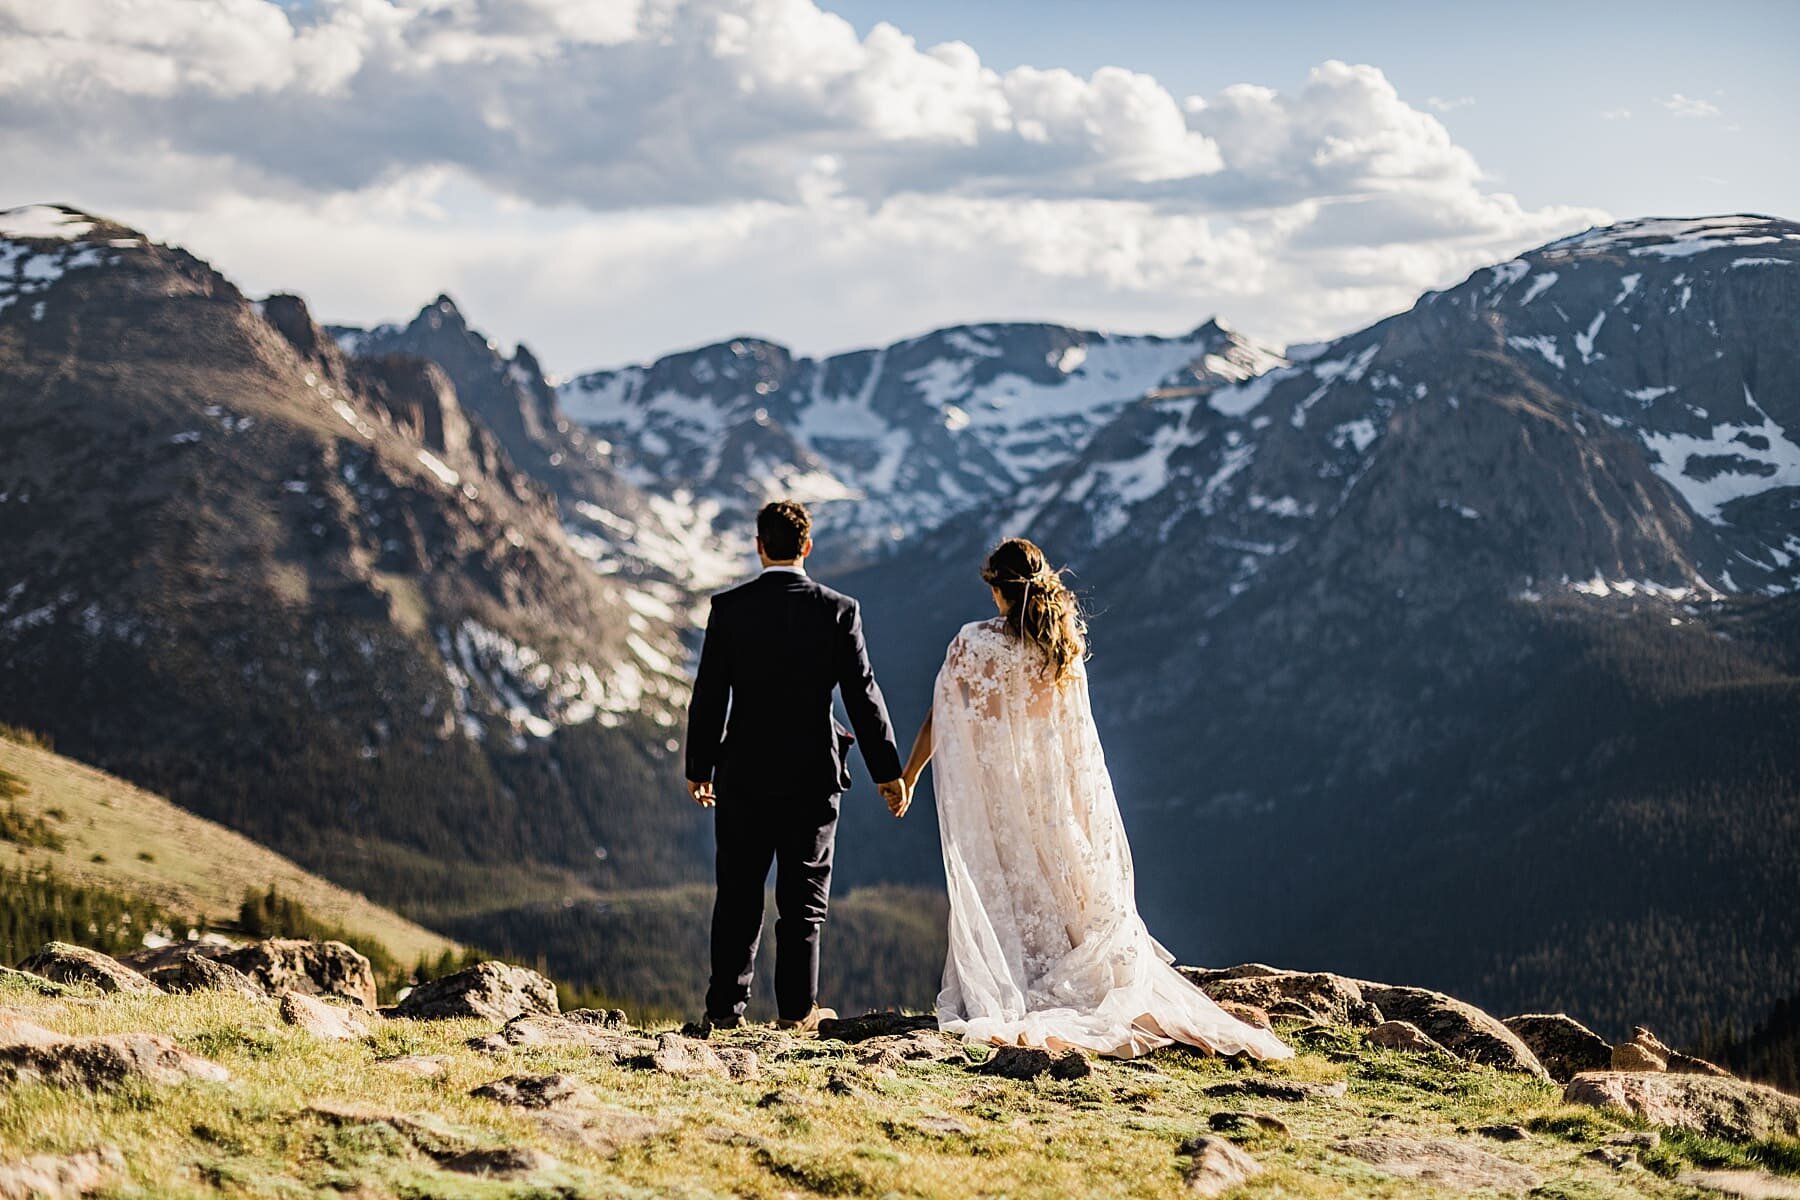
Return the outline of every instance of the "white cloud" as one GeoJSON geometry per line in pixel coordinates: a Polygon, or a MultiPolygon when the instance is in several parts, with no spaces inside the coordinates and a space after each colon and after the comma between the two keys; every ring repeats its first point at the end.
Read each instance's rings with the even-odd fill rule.
{"type": "Polygon", "coordinates": [[[1707,100],[1688,97],[1678,92],[1659,101],[1662,106],[1677,117],[1688,118],[1713,118],[1721,115],[1721,110],[1715,105],[1707,100]]]}
{"type": "Polygon", "coordinates": [[[1472,96],[1463,96],[1452,99],[1446,99],[1433,96],[1428,98],[1427,105],[1434,110],[1440,112],[1448,112],[1467,107],[1473,106],[1476,102],[1472,96]]]}
{"type": "Polygon", "coordinates": [[[1632,115],[1630,108],[1622,106],[1605,109],[1599,114],[1602,120],[1619,120],[1630,119],[1632,115]]]}
{"type": "Polygon", "coordinates": [[[1529,208],[1494,188],[1436,117],[1405,102],[1379,68],[1327,61],[1290,92],[1245,83],[1180,102],[1153,77],[1110,67],[1084,77],[1052,67],[994,71],[961,42],[923,48],[889,24],[864,35],[807,0],[319,0],[289,12],[262,0],[0,0],[0,148],[20,200],[61,200],[117,213],[214,259],[254,289],[299,288],[328,316],[396,316],[446,287],[497,335],[528,338],[558,368],[575,368],[757,327],[809,350],[843,347],[966,318],[1047,317],[1125,328],[1184,329],[1211,312],[1274,340],[1332,334],[1391,310],[1489,260],[1607,218],[1591,208],[1529,208]]]}

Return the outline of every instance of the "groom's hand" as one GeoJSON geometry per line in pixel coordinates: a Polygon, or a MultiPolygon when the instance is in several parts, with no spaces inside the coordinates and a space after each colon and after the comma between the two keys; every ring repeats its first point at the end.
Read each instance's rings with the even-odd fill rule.
{"type": "Polygon", "coordinates": [[[703,808],[715,807],[716,799],[713,782],[709,781],[698,781],[688,780],[688,786],[692,799],[703,808]]]}
{"type": "Polygon", "coordinates": [[[878,784],[878,789],[893,815],[897,818],[903,817],[909,808],[911,799],[910,790],[904,779],[898,779],[878,784]]]}

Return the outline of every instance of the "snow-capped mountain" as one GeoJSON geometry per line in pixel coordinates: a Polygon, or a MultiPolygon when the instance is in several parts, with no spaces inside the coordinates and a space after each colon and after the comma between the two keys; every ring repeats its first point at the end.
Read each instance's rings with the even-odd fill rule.
{"type": "Polygon", "coordinates": [[[814,504],[821,525],[820,562],[829,565],[863,560],[964,510],[993,504],[1036,477],[1073,459],[1092,435],[1127,405],[1155,389],[1178,393],[1252,377],[1284,361],[1276,354],[1210,321],[1181,338],[1125,337],[1038,323],[958,326],[875,349],[812,360],[765,341],[741,339],[659,359],[652,364],[581,375],[558,389],[563,412],[611,446],[613,458],[641,488],[716,502],[723,528],[743,529],[755,507],[773,496],[791,496],[814,504]]]}
{"type": "MultiPolygon", "coordinates": [[[[417,356],[348,357],[291,295],[253,303],[206,263],[114,223],[70,209],[39,207],[0,213],[0,719],[47,732],[66,750],[157,788],[350,884],[405,904],[436,902],[450,873],[532,864],[565,880],[663,882],[697,869],[693,823],[640,820],[636,807],[676,784],[673,729],[686,701],[684,583],[597,570],[564,525],[559,496],[515,464],[488,396],[417,356]]],[[[655,506],[597,464],[582,484],[624,513],[655,506]]]]}
{"type": "MultiPolygon", "coordinates": [[[[872,650],[895,708],[920,713],[944,645],[960,623],[991,611],[975,569],[996,536],[1023,531],[1072,568],[1093,614],[1095,708],[1138,854],[1140,898],[1190,957],[1311,962],[1368,975],[1406,973],[1497,1004],[1556,1003],[1605,1015],[1652,996],[1671,1025],[1763,1009],[1799,964],[1800,916],[1783,898],[1800,892],[1800,848],[1791,797],[1800,793],[1800,371],[1800,226],[1767,217],[1631,222],[1548,244],[1249,379],[1145,396],[1096,432],[1074,460],[838,583],[863,599],[872,650]],[[1680,988],[1699,977],[1743,1000],[1697,1002],[1680,988]],[[1687,888],[1697,861],[1729,888],[1687,888]],[[1613,982],[1590,983],[1595,959],[1608,961],[1613,982]]],[[[937,852],[930,828],[886,834],[890,860],[929,873],[937,852]]]]}

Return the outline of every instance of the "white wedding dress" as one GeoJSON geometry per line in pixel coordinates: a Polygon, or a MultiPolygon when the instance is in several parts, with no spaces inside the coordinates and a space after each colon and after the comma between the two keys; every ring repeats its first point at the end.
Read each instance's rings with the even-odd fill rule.
{"type": "Polygon", "coordinates": [[[1042,651],[1013,637],[998,619],[966,625],[952,642],[936,682],[933,703],[934,782],[950,902],[949,948],[938,1006],[940,1027],[972,1042],[1068,1049],[1130,1058],[1174,1041],[1259,1058],[1286,1058],[1293,1052],[1270,1032],[1230,1017],[1172,967],[1173,957],[1151,937],[1136,909],[1131,855],[1091,712],[1084,669],[1061,687],[1048,678],[1042,651]]]}

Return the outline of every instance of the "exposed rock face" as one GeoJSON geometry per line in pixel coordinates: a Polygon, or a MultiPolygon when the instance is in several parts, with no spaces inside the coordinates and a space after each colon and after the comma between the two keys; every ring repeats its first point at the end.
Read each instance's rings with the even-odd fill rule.
{"type": "Polygon", "coordinates": [[[1585,1071],[1604,1070],[1611,1064],[1612,1049],[1603,1038],[1566,1014],[1523,1014],[1508,1018],[1503,1022],[1533,1053],[1554,1081],[1564,1084],[1575,1075],[1585,1071]]]}
{"type": "Polygon", "coordinates": [[[1612,1048],[1610,1065],[1613,1070],[1630,1071],[1667,1071],[1675,1073],[1729,1077],[1731,1073],[1717,1065],[1674,1049],[1664,1044],[1649,1029],[1637,1025],[1633,1030],[1631,1039],[1612,1048]]]}
{"type": "Polygon", "coordinates": [[[1564,1089],[1565,1102],[1621,1109],[1655,1124],[1738,1141],[1778,1136],[1791,1138],[1800,1137],[1800,1100],[1764,1086],[1733,1079],[1692,1074],[1604,1071],[1579,1074],[1564,1089]]]}
{"type": "Polygon", "coordinates": [[[57,983],[93,986],[103,991],[133,994],[153,994],[159,990],[156,985],[133,969],[99,952],[61,942],[51,942],[41,948],[20,965],[23,970],[57,983]]]}
{"type": "Polygon", "coordinates": [[[1359,983],[1330,973],[1282,971],[1255,964],[1219,970],[1182,968],[1183,973],[1215,1001],[1250,1005],[1266,1012],[1269,1017],[1286,1017],[1322,1023],[1370,1027],[1381,1022],[1384,1013],[1366,999],[1359,983]]]}
{"type": "Polygon", "coordinates": [[[96,1089],[115,1087],[129,1080],[171,1085],[189,1080],[223,1081],[229,1077],[224,1068],[181,1050],[171,1038],[155,1034],[135,1033],[83,1038],[31,1039],[0,1046],[0,1088],[28,1082],[40,1082],[61,1087],[96,1089]]]}
{"type": "Polygon", "coordinates": [[[1444,1047],[1421,1031],[1416,1025],[1406,1021],[1391,1020],[1384,1022],[1368,1032],[1367,1039],[1370,1044],[1386,1048],[1421,1053],[1440,1052],[1447,1053],[1444,1047]]]}
{"type": "Polygon", "coordinates": [[[368,1036],[372,1032],[371,1017],[367,1010],[346,1008],[328,1003],[316,997],[288,990],[279,996],[279,1012],[284,1021],[318,1037],[334,1040],[357,1040],[368,1036]]]}
{"type": "Polygon", "coordinates": [[[163,990],[172,993],[188,993],[207,990],[231,992],[251,999],[266,1000],[269,996],[258,983],[235,967],[202,953],[190,952],[174,957],[163,965],[146,971],[146,977],[163,990]]]}
{"type": "Polygon", "coordinates": [[[554,984],[540,974],[526,968],[494,962],[486,962],[417,986],[395,1008],[395,1015],[415,1019],[449,1019],[474,1017],[506,1022],[523,1015],[556,1015],[560,1009],[554,984]]]}
{"type": "Polygon", "coordinates": [[[104,1187],[124,1168],[123,1156],[115,1149],[109,1147],[70,1155],[38,1155],[0,1164],[0,1200],[60,1200],[87,1195],[104,1187]]]}
{"type": "Polygon", "coordinates": [[[373,969],[367,958],[343,942],[294,939],[269,939],[237,947],[201,951],[245,975],[272,997],[286,991],[344,999],[373,1009],[377,1001],[373,969]]]}
{"type": "Polygon", "coordinates": [[[1426,989],[1403,987],[1361,982],[1362,994],[1388,1018],[1411,1023],[1456,1056],[1506,1070],[1514,1070],[1548,1078],[1546,1071],[1522,1040],[1497,1019],[1458,999],[1426,989]]]}
{"type": "Polygon", "coordinates": [[[1200,1137],[1184,1143],[1180,1152],[1192,1156],[1192,1161],[1184,1172],[1184,1182],[1188,1190],[1199,1196],[1211,1197],[1220,1195],[1262,1173],[1262,1167],[1254,1158],[1224,1138],[1200,1137]]]}
{"type": "Polygon", "coordinates": [[[716,1048],[704,1042],[674,1034],[663,1034],[659,1038],[655,1049],[643,1065],[666,1074],[687,1077],[710,1075],[724,1076],[734,1080],[751,1080],[758,1077],[760,1068],[758,1056],[752,1051],[739,1048],[716,1048]]]}
{"type": "Polygon", "coordinates": [[[1528,1191],[1540,1185],[1541,1177],[1532,1169],[1471,1146],[1449,1141],[1386,1137],[1363,1137],[1343,1140],[1333,1144],[1335,1150],[1368,1163],[1384,1173],[1459,1190],[1489,1189],[1504,1193],[1528,1191]]]}

